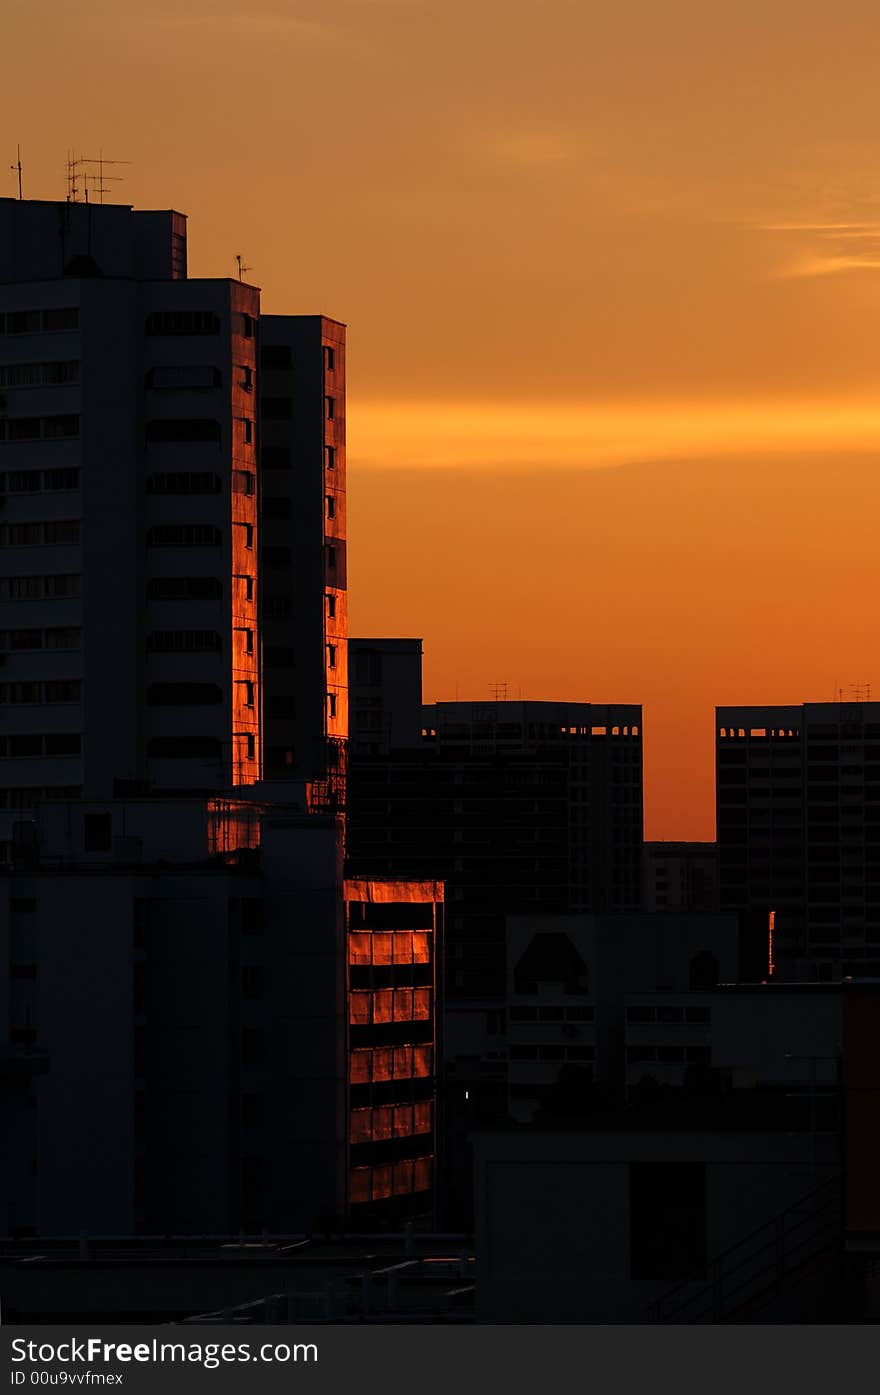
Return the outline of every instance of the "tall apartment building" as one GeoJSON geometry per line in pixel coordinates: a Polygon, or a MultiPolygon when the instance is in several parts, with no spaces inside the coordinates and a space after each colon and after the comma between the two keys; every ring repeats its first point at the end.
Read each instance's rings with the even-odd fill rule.
{"type": "Polygon", "coordinates": [[[260,623],[263,635],[265,770],[267,779],[302,777],[324,785],[323,792],[337,808],[342,804],[348,724],[345,410],[345,326],[324,316],[262,316],[260,327],[261,581],[260,623]]]}
{"type": "Polygon", "coordinates": [[[0,200],[0,698],[3,707],[4,807],[25,811],[45,796],[110,797],[117,789],[209,790],[253,783],[261,774],[257,561],[259,541],[255,386],[259,291],[238,281],[189,279],[186,273],[186,219],[176,212],[137,212],[127,207],[0,200]]]}
{"type": "Polygon", "coordinates": [[[868,702],[806,704],[802,706],[724,707],[716,709],[717,789],[717,827],[721,905],[748,913],[754,937],[763,941],[777,977],[807,974],[823,978],[880,973],[880,704],[868,702]]]}
{"type": "Polygon", "coordinates": [[[340,807],[347,732],[345,497],[345,330],[322,316],[260,316],[260,292],[240,281],[188,278],[185,216],[106,205],[0,200],[0,752],[7,762],[0,801],[0,842],[8,852],[13,824],[46,798],[104,798],[136,792],[193,794],[253,785],[262,779],[309,779],[317,800],[340,807]]]}

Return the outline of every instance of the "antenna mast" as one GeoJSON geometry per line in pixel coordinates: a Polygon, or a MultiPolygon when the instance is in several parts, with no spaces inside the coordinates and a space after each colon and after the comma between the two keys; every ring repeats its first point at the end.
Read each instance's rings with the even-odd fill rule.
{"type": "Polygon", "coordinates": [[[18,197],[21,201],[23,197],[22,188],[22,168],[20,143],[17,146],[17,161],[9,167],[11,171],[17,171],[18,189],[18,197]]]}

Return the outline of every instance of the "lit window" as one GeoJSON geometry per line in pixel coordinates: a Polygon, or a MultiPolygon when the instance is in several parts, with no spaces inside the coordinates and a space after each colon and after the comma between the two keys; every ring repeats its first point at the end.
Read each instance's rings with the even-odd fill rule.
{"type": "Polygon", "coordinates": [[[333,693],[328,693],[328,714],[330,718],[335,718],[337,714],[337,696],[333,693]]]}
{"type": "Polygon", "coordinates": [[[329,395],[325,397],[325,413],[327,419],[333,419],[335,415],[335,398],[329,395]]]}
{"type": "Polygon", "coordinates": [[[330,521],[335,518],[335,499],[331,494],[326,497],[326,505],[327,517],[330,521]]]}

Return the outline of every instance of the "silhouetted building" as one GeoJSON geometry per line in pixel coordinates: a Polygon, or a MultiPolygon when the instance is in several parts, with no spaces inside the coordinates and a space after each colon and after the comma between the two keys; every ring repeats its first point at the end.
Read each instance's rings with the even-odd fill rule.
{"type": "Polygon", "coordinates": [[[643,844],[642,881],[642,909],[649,911],[715,911],[718,907],[717,845],[713,843],[661,841],[643,844]]]}
{"type": "Polygon", "coordinates": [[[255,379],[259,291],[237,281],[186,278],[186,217],[176,212],[138,212],[118,206],[0,200],[0,471],[4,508],[0,530],[0,697],[4,710],[4,808],[28,809],[45,796],[108,798],[119,787],[203,792],[252,782],[261,774],[257,568],[258,542],[255,379]]]}
{"type": "MultiPolygon", "coordinates": [[[[579,703],[497,702],[486,703],[446,702],[423,706],[420,745],[393,749],[386,755],[359,755],[351,764],[348,847],[352,867],[390,876],[436,876],[447,886],[446,1001],[503,1000],[505,967],[504,916],[518,911],[619,910],[639,908],[642,829],[642,752],[640,707],[579,703]]],[[[356,707],[373,686],[351,683],[356,707]]]]}
{"type": "Polygon", "coordinates": [[[38,812],[39,848],[27,865],[0,879],[0,966],[9,986],[0,1021],[2,1111],[8,1129],[0,1179],[0,1230],[15,1234],[227,1234],[400,1226],[409,1217],[430,1224],[434,1215],[436,948],[443,892],[433,884],[343,882],[341,818],[306,814],[304,791],[299,807],[220,799],[47,804],[38,812]]]}
{"type": "Polygon", "coordinates": [[[260,610],[263,639],[264,760],[267,779],[297,777],[325,783],[325,796],[340,808],[344,795],[345,748],[348,731],[345,399],[345,326],[323,316],[269,316],[261,317],[259,386],[261,485],[260,610]]]}
{"type": "Polygon", "coordinates": [[[836,978],[847,975],[880,974],[880,703],[815,703],[797,707],[725,707],[716,709],[717,747],[717,826],[721,905],[748,913],[755,945],[762,946],[767,966],[784,977],[836,978]]]}
{"type": "Polygon", "coordinates": [[[422,721],[422,639],[350,639],[349,644],[349,666],[352,673],[352,692],[357,695],[350,707],[350,748],[353,756],[386,756],[393,750],[416,748],[421,745],[422,721]]]}

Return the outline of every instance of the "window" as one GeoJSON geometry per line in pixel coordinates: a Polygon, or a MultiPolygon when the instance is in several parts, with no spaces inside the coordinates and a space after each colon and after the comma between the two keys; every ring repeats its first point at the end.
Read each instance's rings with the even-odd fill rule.
{"type": "Polygon", "coordinates": [[[328,692],[328,714],[330,718],[335,718],[337,714],[337,699],[336,694],[332,692],[328,692]]]}
{"type": "Polygon", "coordinates": [[[251,315],[247,313],[242,313],[240,321],[240,330],[242,337],[250,339],[254,337],[255,329],[255,318],[251,315]]]}
{"type": "Polygon", "coordinates": [[[253,438],[253,421],[249,418],[243,418],[243,422],[244,438],[245,444],[252,444],[253,438]]]}
{"type": "Polygon", "coordinates": [[[147,492],[155,494],[215,494],[221,492],[222,482],[219,474],[206,472],[152,473],[147,479],[147,492]]]}
{"type": "Polygon", "coordinates": [[[217,315],[210,311],[188,310],[154,312],[147,317],[145,331],[148,336],[197,335],[220,333],[220,321],[217,315]]]}
{"type": "Polygon", "coordinates": [[[325,398],[325,414],[327,419],[334,419],[335,415],[335,398],[331,395],[327,395],[325,398]]]}
{"type": "Polygon", "coordinates": [[[325,446],[325,465],[328,470],[332,470],[335,469],[336,463],[336,448],[332,446],[325,446]]]}
{"type": "Polygon", "coordinates": [[[150,706],[199,706],[216,705],[222,703],[222,691],[219,685],[194,682],[170,682],[150,684],[147,689],[147,701],[150,706]]]}
{"type": "Polygon", "coordinates": [[[254,634],[253,629],[244,629],[245,649],[246,654],[251,655],[254,653],[254,634]]]}
{"type": "Polygon", "coordinates": [[[288,447],[274,447],[263,446],[261,453],[261,463],[263,469],[270,470],[289,469],[291,465],[291,453],[288,447]]]}
{"type": "Polygon", "coordinates": [[[245,680],[243,684],[243,697],[244,705],[252,709],[255,704],[255,685],[253,681],[245,680]]]}
{"type": "Polygon", "coordinates": [[[233,473],[233,492],[248,496],[252,496],[256,493],[255,484],[255,475],[252,471],[236,470],[233,473]]]}
{"type": "Polygon", "coordinates": [[[262,369],[285,369],[292,367],[292,349],[286,345],[270,345],[264,344],[261,350],[260,361],[262,369]]]}
{"type": "Polygon", "coordinates": [[[293,403],[292,398],[279,396],[264,396],[261,401],[261,413],[264,420],[281,421],[288,421],[292,419],[293,413],[293,403]]]}
{"type": "Polygon", "coordinates": [[[80,420],[78,415],[67,414],[55,416],[11,418],[0,420],[0,441],[16,442],[44,439],[73,438],[79,436],[80,420]]]}
{"type": "Polygon", "coordinates": [[[83,823],[83,845],[86,852],[108,851],[112,845],[112,817],[110,813],[84,814],[83,823]]]}
{"type": "Polygon", "coordinates": [[[168,365],[153,367],[147,371],[145,382],[147,388],[160,391],[203,391],[222,386],[222,374],[219,368],[208,365],[193,365],[181,366],[168,365]]]}
{"type": "Polygon", "coordinates": [[[325,372],[330,373],[335,372],[335,351],[332,346],[324,345],[324,354],[325,372]]]}
{"type": "Polygon", "coordinates": [[[58,575],[12,577],[0,578],[0,600],[21,600],[74,597],[80,594],[80,576],[76,574],[56,574],[58,575]]]}
{"type": "Polygon", "coordinates": [[[241,365],[240,372],[239,386],[245,391],[249,392],[253,392],[253,368],[249,365],[241,365]]]}
{"type": "Polygon", "coordinates": [[[336,668],[336,646],[331,644],[327,646],[328,656],[328,666],[331,670],[336,668]]]}
{"type": "Polygon", "coordinates": [[[152,652],[219,652],[223,646],[220,633],[204,630],[164,630],[152,631],[147,637],[147,649],[152,652]]]}
{"type": "Polygon", "coordinates": [[[75,306],[56,309],[29,310],[0,313],[0,335],[4,334],[8,335],[37,332],[58,332],[78,329],[78,310],[75,306]]]}
{"type": "Polygon", "coordinates": [[[220,546],[223,538],[220,529],[210,525],[189,524],[185,525],[169,525],[156,526],[148,530],[147,541],[149,547],[166,546],[220,546]]]}
{"type": "Polygon", "coordinates": [[[245,589],[245,600],[252,601],[254,597],[254,577],[251,575],[245,575],[243,578],[245,589]]]}
{"type": "Polygon", "coordinates": [[[255,753],[256,749],[255,740],[255,735],[252,733],[246,733],[246,747],[247,759],[251,760],[255,759],[255,753]]]}
{"type": "Polygon", "coordinates": [[[328,618],[335,618],[337,612],[336,601],[336,597],[334,593],[328,592],[326,597],[327,601],[327,610],[328,618]]]}
{"type": "Polygon", "coordinates": [[[222,584],[218,578],[207,576],[199,577],[159,577],[151,579],[146,589],[149,599],[160,600],[212,599],[222,597],[222,584]]]}
{"type": "Polygon", "coordinates": [[[153,758],[176,759],[219,759],[221,754],[221,743],[215,737],[163,737],[153,738],[148,744],[148,756],[153,758]]]}
{"type": "Polygon", "coordinates": [[[336,566],[336,548],[333,546],[328,546],[326,550],[327,554],[327,562],[328,568],[335,570],[336,566]]]}
{"type": "Polygon", "coordinates": [[[264,599],[263,614],[265,619],[288,619],[292,612],[292,604],[289,596],[269,596],[264,599]]]}
{"type": "Polygon", "coordinates": [[[276,497],[271,496],[263,498],[263,511],[266,517],[275,519],[288,520],[292,517],[292,500],[288,497],[276,497]]]}
{"type": "Polygon", "coordinates": [[[76,359],[63,361],[20,364],[0,365],[0,388],[57,385],[79,381],[79,363],[76,359]]]}
{"type": "Polygon", "coordinates": [[[147,444],[176,443],[221,443],[221,423],[215,419],[184,418],[180,419],[160,418],[148,421],[146,425],[145,437],[147,444]]]}
{"type": "Polygon", "coordinates": [[[328,520],[333,520],[335,517],[335,498],[331,495],[326,495],[326,513],[328,520]]]}
{"type": "Polygon", "coordinates": [[[254,526],[251,524],[244,524],[245,546],[248,549],[252,549],[254,544],[254,526]]]}

